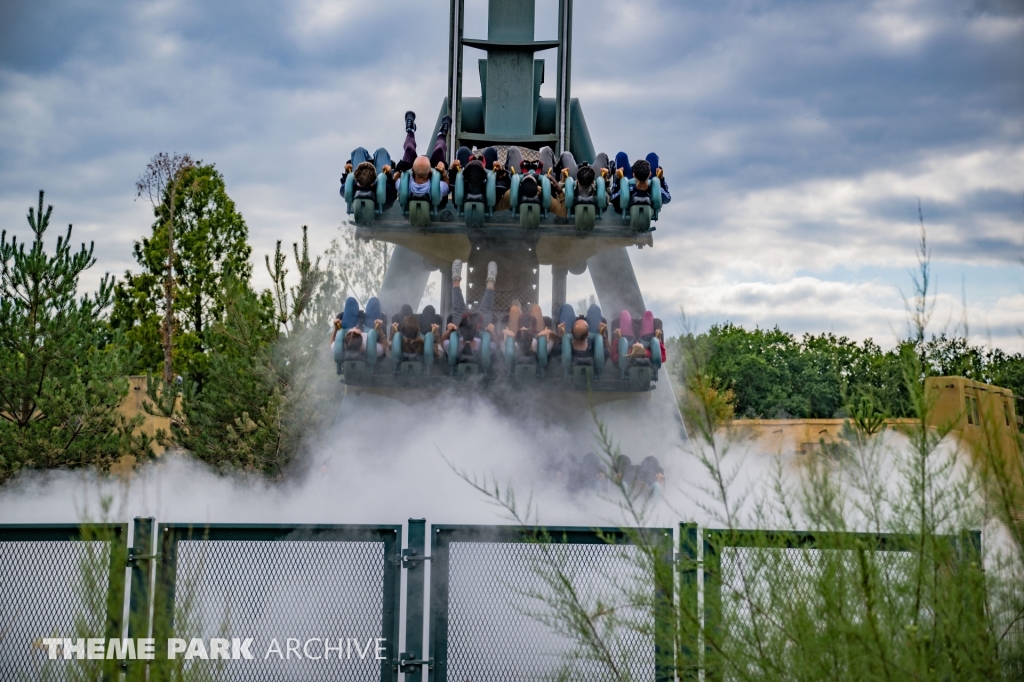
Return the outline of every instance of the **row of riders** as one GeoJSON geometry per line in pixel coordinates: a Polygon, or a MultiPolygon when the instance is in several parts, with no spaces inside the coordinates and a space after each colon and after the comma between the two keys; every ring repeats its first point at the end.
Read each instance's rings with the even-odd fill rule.
{"type": "Polygon", "coordinates": [[[376,297],[369,299],[363,311],[355,298],[347,298],[344,309],[335,319],[331,342],[340,373],[345,360],[372,361],[388,358],[397,374],[402,363],[410,362],[428,366],[446,359],[453,373],[460,364],[475,365],[487,372],[503,361],[509,374],[522,377],[521,366],[528,373],[544,373],[549,357],[558,359],[568,375],[577,367],[588,368],[587,378],[599,379],[608,361],[626,378],[630,368],[649,368],[646,375],[655,381],[659,369],[666,359],[662,323],[648,310],[637,319],[627,310],[622,310],[609,326],[598,305],[592,304],[585,315],[580,315],[568,304],[561,306],[556,320],[543,315],[539,304],[525,308],[517,301],[513,301],[508,312],[499,319],[493,308],[497,264],[488,263],[485,293],[472,311],[467,305],[462,289],[462,261],[456,260],[452,265],[451,316],[444,322],[430,304],[418,315],[407,305],[388,322],[376,297]]]}
{"type": "Polygon", "coordinates": [[[479,150],[461,146],[449,166],[447,141],[452,119],[445,115],[429,156],[417,154],[415,113],[406,111],[406,136],[401,160],[395,164],[386,148],[379,148],[371,155],[364,147],[354,149],[346,166],[340,190],[351,213],[371,219],[379,216],[397,201],[412,223],[427,225],[451,200],[468,225],[482,226],[485,219],[497,211],[510,210],[526,225],[536,227],[541,216],[552,213],[558,222],[573,221],[579,228],[591,228],[609,207],[636,229],[649,230],[661,207],[672,200],[657,153],[651,153],[631,164],[626,152],[619,152],[613,159],[603,152],[596,155],[593,164],[577,161],[568,150],[557,156],[549,146],[540,149],[537,160],[526,160],[520,147],[509,147],[503,162],[496,146],[479,150]]]}

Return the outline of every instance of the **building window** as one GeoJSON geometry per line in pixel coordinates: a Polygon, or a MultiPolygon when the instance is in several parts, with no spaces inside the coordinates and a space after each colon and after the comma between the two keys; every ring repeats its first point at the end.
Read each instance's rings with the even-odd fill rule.
{"type": "Polygon", "coordinates": [[[972,425],[979,425],[980,423],[978,404],[977,397],[965,396],[965,409],[967,420],[967,424],[972,425]]]}

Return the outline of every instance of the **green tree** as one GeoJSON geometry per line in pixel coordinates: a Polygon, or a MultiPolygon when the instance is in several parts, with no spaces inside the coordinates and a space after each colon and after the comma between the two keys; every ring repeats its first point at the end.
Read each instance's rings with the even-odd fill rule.
{"type": "Polygon", "coordinates": [[[310,258],[305,226],[301,245],[292,245],[299,277],[295,287],[287,284],[286,258],[279,241],[274,258],[267,258],[267,266],[275,288],[256,295],[245,281],[225,278],[224,314],[208,331],[206,378],[202,386],[185,375],[179,404],[173,405],[157,393],[151,381],[150,396],[163,414],[174,416],[168,442],[184,448],[203,461],[221,470],[239,469],[280,479],[301,453],[307,441],[328,425],[336,410],[340,387],[332,368],[325,336],[333,307],[322,303],[321,292],[325,285],[325,276],[318,259],[310,258]]]}
{"type": "Polygon", "coordinates": [[[138,450],[139,443],[132,440],[131,431],[138,422],[126,420],[117,409],[129,389],[125,376],[135,358],[110,336],[105,313],[111,302],[113,285],[108,275],[102,278],[97,293],[76,298],[80,274],[95,264],[92,245],[73,251],[70,245],[72,228],[58,240],[52,257],[44,250],[44,238],[52,212],[52,205],[43,210],[45,194],[40,190],[38,210],[29,209],[28,221],[34,237],[28,246],[13,236],[8,242],[6,229],[0,239],[0,482],[24,468],[49,468],[107,465],[122,454],[138,450]]]}
{"type": "Polygon", "coordinates": [[[162,201],[154,208],[156,216],[151,235],[134,244],[134,256],[141,270],[138,274],[126,272],[124,281],[116,289],[113,326],[125,329],[128,337],[143,348],[138,370],[155,370],[156,360],[164,349],[153,343],[160,338],[161,318],[172,312],[177,340],[173,348],[174,364],[180,374],[188,374],[201,383],[205,374],[208,329],[222,317],[225,307],[226,281],[248,282],[251,272],[247,225],[227,192],[223,176],[210,164],[199,163],[182,169],[174,193],[167,184],[162,201]],[[173,232],[173,301],[169,307],[165,287],[161,288],[161,275],[165,272],[171,228],[173,232]]]}

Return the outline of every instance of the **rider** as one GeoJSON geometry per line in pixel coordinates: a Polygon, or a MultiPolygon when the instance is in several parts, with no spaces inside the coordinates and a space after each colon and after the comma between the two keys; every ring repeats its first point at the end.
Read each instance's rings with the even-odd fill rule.
{"type": "Polygon", "coordinates": [[[429,194],[432,167],[441,173],[440,189],[441,205],[446,203],[449,191],[447,167],[447,137],[452,121],[450,116],[444,117],[430,156],[417,156],[415,133],[415,112],[409,111],[405,115],[407,136],[404,145],[404,154],[396,169],[394,176],[395,187],[398,188],[402,171],[408,168],[412,168],[412,177],[409,189],[411,194],[429,194]]]}
{"type": "MultiPolygon", "coordinates": [[[[453,315],[441,339],[443,348],[447,351],[449,338],[452,332],[458,331],[463,342],[471,347],[473,354],[480,352],[480,340],[476,334],[477,329],[476,322],[468,310],[461,287],[462,271],[462,260],[456,259],[452,265],[452,286],[451,295],[453,315]]],[[[496,352],[495,333],[493,318],[494,288],[498,265],[493,261],[488,263],[487,272],[486,288],[475,315],[479,315],[485,330],[491,334],[492,353],[496,352]]]]}
{"type": "MultiPolygon", "coordinates": [[[[630,197],[650,197],[650,187],[649,180],[652,175],[659,178],[661,185],[661,199],[663,205],[670,202],[671,198],[657,154],[653,153],[648,154],[647,158],[636,161],[631,167],[628,163],[628,157],[623,151],[616,155],[616,178],[636,179],[636,182],[630,185],[630,197]]],[[[620,190],[618,183],[614,183],[610,200],[613,204],[619,200],[620,190]]]]}

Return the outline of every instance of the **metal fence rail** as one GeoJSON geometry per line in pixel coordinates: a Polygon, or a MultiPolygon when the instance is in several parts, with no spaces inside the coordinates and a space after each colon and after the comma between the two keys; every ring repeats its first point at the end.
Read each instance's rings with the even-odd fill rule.
{"type": "MultiPolygon", "coordinates": [[[[549,604],[559,598],[552,586],[562,577],[571,581],[577,598],[590,611],[599,603],[618,605],[618,616],[634,624],[611,637],[617,662],[630,670],[632,679],[669,679],[671,666],[664,668],[664,658],[673,656],[670,630],[656,629],[654,609],[625,602],[646,578],[641,550],[630,543],[629,535],[619,529],[549,528],[539,543],[535,535],[515,526],[432,526],[430,622],[432,682],[475,680],[501,681],[548,680],[563,672],[570,679],[601,679],[604,668],[578,648],[549,604]]],[[[667,549],[662,559],[671,561],[671,529],[644,529],[667,549]]],[[[645,582],[651,589],[648,606],[655,601],[653,582],[645,582]]]]}
{"type": "Polygon", "coordinates": [[[401,526],[320,525],[316,526],[247,525],[192,526],[162,523],[158,528],[159,558],[153,629],[159,643],[168,638],[252,638],[252,660],[161,660],[157,667],[164,679],[173,668],[214,673],[222,680],[397,680],[398,623],[400,576],[401,526]]]}
{"type": "Polygon", "coordinates": [[[58,651],[59,660],[49,660],[42,638],[120,637],[124,600],[127,542],[127,524],[82,524],[78,525],[0,525],[0,680],[71,680],[87,670],[92,678],[116,679],[117,661],[63,660],[63,646],[58,651]]]}

